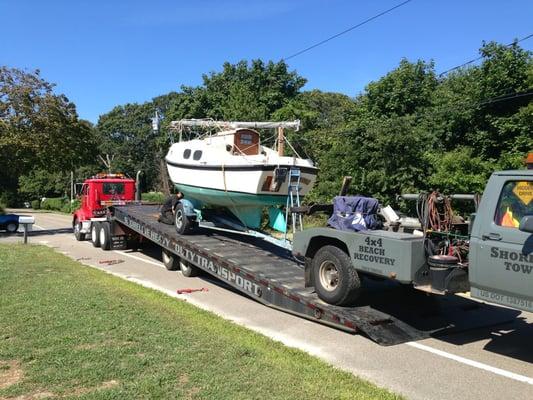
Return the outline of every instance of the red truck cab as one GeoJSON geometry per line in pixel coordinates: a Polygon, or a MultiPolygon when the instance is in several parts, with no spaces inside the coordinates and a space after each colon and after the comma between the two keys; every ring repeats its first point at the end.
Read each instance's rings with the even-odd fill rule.
{"type": "Polygon", "coordinates": [[[81,207],[73,213],[73,218],[72,222],[75,235],[78,240],[84,240],[86,234],[90,232],[93,219],[105,217],[107,211],[107,207],[111,205],[122,205],[135,200],[136,183],[134,179],[128,178],[121,174],[106,174],[98,174],[86,180],[82,185],[79,197],[81,201],[81,207]]]}

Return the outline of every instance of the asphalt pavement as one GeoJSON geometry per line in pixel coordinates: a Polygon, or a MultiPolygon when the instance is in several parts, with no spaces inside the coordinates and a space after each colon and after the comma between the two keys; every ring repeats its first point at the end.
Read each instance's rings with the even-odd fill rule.
{"type": "MultiPolygon", "coordinates": [[[[533,399],[533,314],[522,312],[511,322],[423,340],[385,347],[376,344],[364,336],[342,332],[265,306],[230,289],[218,280],[209,277],[185,278],[178,272],[166,271],[160,260],[160,254],[154,245],[140,251],[104,251],[93,247],[89,241],[77,242],[71,232],[71,220],[69,215],[49,213],[33,213],[29,210],[15,210],[21,213],[35,215],[36,224],[30,238],[30,243],[47,245],[84,264],[165,293],[180,300],[186,301],[274,339],[317,356],[331,364],[412,399],[477,399],[481,400],[500,399],[533,399]],[[177,289],[202,289],[208,290],[177,295],[177,289]]],[[[22,242],[21,235],[0,234],[0,243],[22,242]]]]}

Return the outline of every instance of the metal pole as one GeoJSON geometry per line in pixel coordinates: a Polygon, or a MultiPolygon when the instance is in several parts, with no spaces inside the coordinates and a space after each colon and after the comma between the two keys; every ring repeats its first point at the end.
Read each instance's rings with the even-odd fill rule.
{"type": "Polygon", "coordinates": [[[136,201],[140,201],[141,199],[141,193],[140,180],[141,170],[138,170],[136,174],[135,189],[135,199],[136,201]]]}
{"type": "Polygon", "coordinates": [[[70,203],[72,204],[74,197],[74,176],[73,171],[71,171],[70,176],[71,180],[70,184],[71,188],[70,203]]]}
{"type": "Polygon", "coordinates": [[[28,224],[23,224],[24,230],[23,229],[24,233],[23,235],[24,239],[24,244],[27,244],[28,239],[27,235],[28,237],[28,224]]]}

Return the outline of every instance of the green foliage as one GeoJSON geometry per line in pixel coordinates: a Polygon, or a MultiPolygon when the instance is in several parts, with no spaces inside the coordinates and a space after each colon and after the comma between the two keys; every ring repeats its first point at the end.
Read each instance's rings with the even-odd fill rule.
{"type": "Polygon", "coordinates": [[[37,210],[41,208],[41,200],[33,200],[32,199],[31,204],[32,209],[37,210]]]}
{"type": "Polygon", "coordinates": [[[160,192],[149,192],[145,193],[142,193],[140,198],[144,201],[158,203],[162,204],[166,199],[167,196],[160,192]]]}
{"type": "Polygon", "coordinates": [[[426,63],[422,61],[412,63],[403,58],[399,66],[394,70],[376,82],[372,82],[367,86],[364,98],[366,104],[369,110],[374,114],[386,116],[399,116],[413,113],[421,107],[430,105],[433,92],[437,86],[438,83],[435,75],[433,63],[426,63]]]}
{"type": "Polygon", "coordinates": [[[0,203],[0,214],[5,214],[5,205],[2,203],[0,203]]]}
{"type": "Polygon", "coordinates": [[[55,198],[45,198],[41,203],[41,209],[45,210],[62,211],[63,207],[68,204],[68,200],[65,198],[61,197],[57,197],[55,198]]]}
{"type": "MultiPolygon", "coordinates": [[[[337,194],[344,174],[353,176],[351,193],[377,197],[381,201],[394,203],[396,194],[438,188],[445,191],[480,192],[489,173],[498,169],[522,168],[526,153],[533,150],[533,101],[533,62],[532,53],[516,45],[506,46],[491,42],[481,46],[482,64],[457,70],[443,77],[436,77],[433,62],[400,60],[399,66],[368,86],[356,99],[339,93],[301,90],[307,81],[283,62],[244,61],[223,64],[221,71],[205,74],[201,85],[194,87],[182,86],[180,92],[170,92],[143,104],[124,104],[101,116],[95,130],[77,118],[74,107],[65,97],[52,92],[52,85],[41,79],[38,72],[28,73],[4,68],[0,70],[0,155],[4,160],[21,159],[21,163],[3,162],[0,177],[5,203],[12,205],[21,197],[30,199],[68,194],[68,171],[74,169],[77,182],[103,169],[94,164],[95,151],[111,158],[111,170],[134,176],[139,169],[143,171],[142,188],[167,193],[169,189],[164,158],[170,144],[168,127],[169,121],[184,118],[206,118],[234,120],[301,120],[303,127],[299,132],[288,132],[288,138],[299,155],[313,159],[320,168],[318,181],[306,201],[329,201],[337,194]],[[154,133],[151,128],[151,119],[156,109],[164,116],[161,132],[154,133]],[[16,184],[20,184],[20,197],[15,194],[16,184]]],[[[272,141],[263,135],[263,144],[272,146],[272,141]]],[[[149,194],[151,200],[163,201],[159,196],[149,194]]]]}
{"type": "Polygon", "coordinates": [[[152,131],[151,120],[156,110],[152,102],[140,105],[136,104],[128,104],[116,107],[108,113],[100,116],[96,129],[100,142],[99,148],[100,154],[106,154],[112,156],[112,173],[124,173],[130,176],[135,176],[138,170],[142,170],[144,175],[149,182],[153,182],[157,177],[159,161],[163,156],[158,146],[157,135],[152,131]]]}
{"type": "Polygon", "coordinates": [[[0,67],[0,166],[0,186],[16,191],[19,176],[27,174],[34,169],[53,171],[70,170],[89,161],[94,157],[96,148],[91,124],[78,119],[75,106],[66,96],[53,93],[54,86],[41,78],[39,71],[27,72],[14,68],[0,67]]]}
{"type": "Polygon", "coordinates": [[[274,112],[280,108],[290,99],[295,97],[307,81],[295,72],[289,72],[287,64],[282,61],[277,63],[271,62],[265,63],[261,60],[254,60],[250,63],[242,61],[235,64],[225,63],[221,72],[213,72],[203,75],[203,85],[196,88],[184,88],[184,92],[192,94],[195,101],[194,107],[191,111],[193,115],[217,119],[232,120],[267,120],[274,112]]]}
{"type": "Polygon", "coordinates": [[[347,121],[329,129],[313,131],[312,140],[307,140],[306,149],[321,168],[318,181],[308,200],[328,201],[338,192],[342,176],[353,175],[352,193],[374,196],[384,202],[394,203],[395,194],[437,188],[447,192],[481,192],[490,173],[496,170],[522,168],[525,154],[533,149],[533,136],[530,131],[533,124],[533,105],[531,95],[523,94],[533,86],[533,68],[531,53],[516,46],[508,47],[489,42],[480,49],[484,59],[481,65],[464,69],[437,80],[431,63],[401,61],[399,67],[379,80],[368,85],[366,91],[357,98],[347,121]],[[510,99],[498,97],[506,94],[510,99]],[[520,97],[514,97],[513,93],[519,93],[520,97]]]}
{"type": "Polygon", "coordinates": [[[471,148],[462,147],[444,154],[436,153],[427,155],[429,163],[434,167],[433,173],[429,177],[428,182],[431,188],[446,193],[482,193],[488,178],[495,169],[495,163],[491,160],[485,160],[474,155],[471,148]]]}
{"type": "Polygon", "coordinates": [[[29,174],[20,176],[19,179],[19,192],[24,198],[35,199],[45,197],[51,197],[59,195],[65,195],[70,186],[70,174],[59,172],[49,172],[45,170],[32,170],[29,174]]]}
{"type": "Polygon", "coordinates": [[[99,143],[99,154],[107,154],[114,157],[112,161],[112,172],[122,172],[134,177],[138,170],[143,170],[143,187],[148,189],[164,190],[166,177],[165,166],[163,159],[170,144],[167,135],[167,121],[185,118],[207,118],[237,120],[267,120],[276,111],[297,95],[306,80],[293,72],[289,72],[286,64],[254,60],[250,64],[243,60],[235,64],[225,63],[221,72],[212,72],[203,76],[203,85],[196,87],[183,87],[180,93],[173,92],[156,98],[143,104],[128,104],[116,107],[108,113],[101,116],[96,127],[99,143]],[[162,132],[154,133],[151,126],[151,120],[157,108],[165,117],[162,125],[162,132]]]}
{"type": "Polygon", "coordinates": [[[17,193],[11,190],[8,190],[0,192],[0,203],[7,207],[13,207],[17,206],[19,201],[18,200],[17,193]]]}

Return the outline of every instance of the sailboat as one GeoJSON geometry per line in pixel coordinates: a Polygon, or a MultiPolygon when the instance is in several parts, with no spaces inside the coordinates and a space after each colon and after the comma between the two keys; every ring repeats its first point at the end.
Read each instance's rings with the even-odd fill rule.
{"type": "Polygon", "coordinates": [[[315,182],[318,169],[310,159],[284,155],[284,145],[287,141],[284,136],[284,128],[299,128],[299,121],[289,122],[228,122],[201,120],[181,120],[172,122],[171,126],[180,131],[180,138],[183,127],[220,127],[220,131],[188,140],[181,140],[172,144],[165,158],[170,178],[174,185],[198,210],[218,208],[229,210],[245,227],[255,229],[260,228],[263,209],[268,207],[272,227],[276,227],[274,220],[279,219],[281,214],[280,206],[285,206],[287,202],[291,172],[297,169],[299,178],[298,187],[299,196],[305,196],[311,189],[315,182]],[[263,145],[257,129],[273,128],[277,130],[278,137],[276,150],[263,145]]]}

